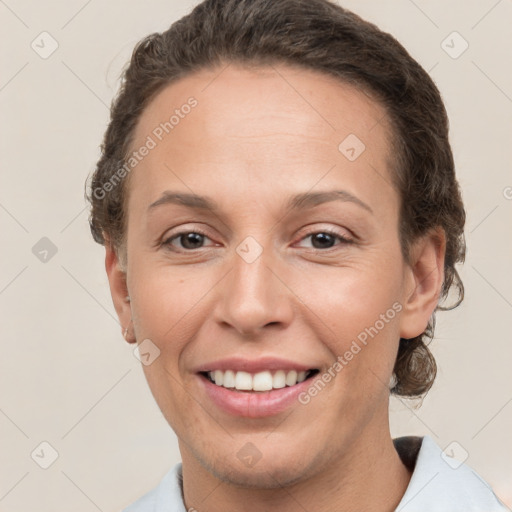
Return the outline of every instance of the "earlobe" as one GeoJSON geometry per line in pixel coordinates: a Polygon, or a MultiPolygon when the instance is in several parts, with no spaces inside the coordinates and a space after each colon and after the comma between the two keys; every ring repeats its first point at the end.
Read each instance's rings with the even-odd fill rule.
{"type": "Polygon", "coordinates": [[[123,336],[127,342],[132,343],[136,342],[133,330],[131,307],[127,284],[126,271],[123,269],[116,251],[107,240],[105,243],[105,266],[112,298],[115,309],[119,319],[123,336]]]}
{"type": "Polygon", "coordinates": [[[408,279],[403,280],[407,283],[404,295],[403,313],[401,319],[401,326],[400,338],[410,339],[420,335],[425,331],[432,314],[437,307],[444,279],[444,265],[446,242],[444,230],[440,227],[430,231],[414,243],[411,249],[411,260],[406,269],[408,279]]]}

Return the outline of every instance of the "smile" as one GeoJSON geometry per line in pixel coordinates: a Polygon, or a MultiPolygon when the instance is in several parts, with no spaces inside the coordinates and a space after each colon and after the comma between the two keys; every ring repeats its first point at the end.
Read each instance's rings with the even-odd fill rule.
{"type": "Polygon", "coordinates": [[[254,365],[245,365],[248,371],[226,369],[235,367],[226,362],[220,365],[225,369],[202,369],[197,374],[205,399],[221,411],[231,416],[250,418],[261,418],[273,416],[283,412],[292,407],[305,407],[298,400],[299,395],[311,385],[311,380],[320,373],[318,369],[307,370],[302,368],[290,369],[290,365],[285,369],[279,369],[278,362],[273,360],[274,369],[265,370],[261,363],[254,365]],[[258,366],[250,369],[246,366],[258,366]]]}
{"type": "Polygon", "coordinates": [[[293,370],[262,371],[254,374],[244,371],[225,370],[227,371],[217,370],[202,373],[203,375],[216,385],[225,388],[240,391],[250,391],[261,392],[293,386],[306,380],[318,372],[318,370],[314,369],[305,371],[293,370]]]}

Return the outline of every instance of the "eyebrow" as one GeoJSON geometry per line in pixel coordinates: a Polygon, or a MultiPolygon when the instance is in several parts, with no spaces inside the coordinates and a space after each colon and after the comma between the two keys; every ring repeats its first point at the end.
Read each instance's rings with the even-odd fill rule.
{"type": "MultiPolygon", "coordinates": [[[[291,197],[288,201],[287,208],[291,210],[303,210],[317,206],[324,203],[338,200],[344,202],[350,202],[357,205],[373,214],[371,207],[348,191],[340,190],[332,190],[334,191],[312,192],[301,193],[291,197]]],[[[165,191],[160,198],[151,204],[147,210],[151,210],[159,206],[167,204],[178,204],[193,209],[215,212],[220,211],[220,207],[215,201],[210,198],[190,193],[186,193],[169,191],[165,191]]]]}

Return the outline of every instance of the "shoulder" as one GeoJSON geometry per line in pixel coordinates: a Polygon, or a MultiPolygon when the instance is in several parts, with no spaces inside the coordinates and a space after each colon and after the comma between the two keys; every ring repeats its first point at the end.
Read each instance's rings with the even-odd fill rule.
{"type": "Polygon", "coordinates": [[[182,464],[178,463],[172,469],[167,472],[156,487],[144,495],[135,502],[123,510],[123,512],[186,512],[183,502],[181,482],[182,480],[182,464]]]}
{"type": "Polygon", "coordinates": [[[404,464],[413,470],[412,477],[404,495],[395,512],[425,512],[434,510],[438,512],[504,512],[508,510],[498,499],[489,485],[468,465],[460,462],[444,453],[430,436],[418,437],[411,436],[394,439],[394,444],[404,464]]]}

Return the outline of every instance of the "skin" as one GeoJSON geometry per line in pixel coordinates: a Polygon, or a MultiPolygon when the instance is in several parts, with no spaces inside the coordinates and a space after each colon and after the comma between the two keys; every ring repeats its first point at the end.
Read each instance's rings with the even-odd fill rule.
{"type": "Polygon", "coordinates": [[[201,511],[288,511],[300,509],[319,511],[393,511],[404,494],[411,476],[395,452],[389,429],[389,385],[400,337],[411,338],[423,332],[438,300],[443,278],[445,243],[441,229],[430,233],[414,243],[409,264],[402,257],[398,232],[400,198],[392,185],[389,164],[392,160],[385,110],[376,101],[354,87],[318,73],[282,65],[249,69],[234,65],[195,73],[164,88],[141,114],[132,148],[139,148],[155,128],[193,95],[199,103],[137,166],[130,174],[126,244],[119,252],[106,244],[106,267],[114,304],[129,343],[150,339],[161,351],[159,358],[143,369],[154,397],[177,436],[182,457],[185,505],[201,511]],[[345,353],[361,331],[375,323],[396,302],[403,307],[307,406],[298,402],[284,412],[267,418],[240,418],[221,411],[205,395],[194,370],[200,364],[235,355],[253,359],[264,356],[284,357],[326,371],[339,356],[345,353]],[[331,201],[298,212],[285,208],[288,197],[300,192],[346,190],[370,207],[372,212],[351,201],[331,201]],[[149,208],[167,190],[204,195],[218,202],[220,210],[214,214],[171,203],[149,208]],[[351,132],[364,142],[366,150],[351,163],[337,148],[351,132]],[[248,264],[235,250],[250,235],[264,250],[254,262],[248,264]],[[262,456],[253,468],[243,465],[236,453],[250,441],[262,456]],[[199,230],[207,236],[190,250],[179,236],[165,246],[164,242],[177,233],[199,230]],[[315,234],[330,229],[354,242],[348,244],[334,237],[330,245],[315,245],[315,234]]]}

